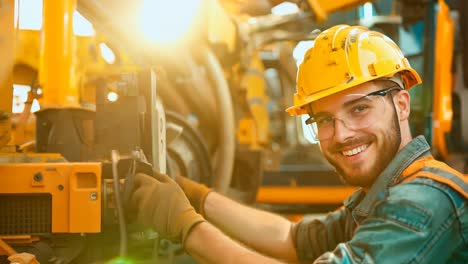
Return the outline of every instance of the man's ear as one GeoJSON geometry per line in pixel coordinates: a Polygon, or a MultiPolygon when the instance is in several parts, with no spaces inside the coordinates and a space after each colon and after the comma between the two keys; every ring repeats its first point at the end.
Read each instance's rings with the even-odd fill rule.
{"type": "Polygon", "coordinates": [[[407,90],[400,90],[397,95],[394,96],[394,103],[399,119],[399,121],[404,121],[408,120],[410,113],[410,96],[407,90]]]}

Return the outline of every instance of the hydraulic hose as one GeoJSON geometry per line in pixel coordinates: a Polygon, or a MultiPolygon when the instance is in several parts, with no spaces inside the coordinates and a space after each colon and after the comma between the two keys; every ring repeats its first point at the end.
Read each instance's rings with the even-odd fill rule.
{"type": "Polygon", "coordinates": [[[219,125],[218,134],[219,146],[215,163],[214,184],[214,188],[218,193],[226,194],[229,188],[231,181],[233,169],[235,152],[235,125],[233,105],[229,87],[222,68],[218,60],[212,51],[208,48],[204,46],[202,53],[202,59],[207,68],[210,77],[214,84],[214,93],[216,101],[216,104],[219,115],[216,120],[220,123],[219,125]]]}

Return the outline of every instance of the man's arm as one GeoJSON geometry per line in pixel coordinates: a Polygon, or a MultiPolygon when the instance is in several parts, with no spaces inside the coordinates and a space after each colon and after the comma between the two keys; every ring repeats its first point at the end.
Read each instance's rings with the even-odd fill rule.
{"type": "Polygon", "coordinates": [[[259,254],[232,240],[205,220],[192,206],[182,190],[176,182],[166,175],[155,173],[154,177],[139,173],[126,185],[128,195],[127,200],[127,207],[134,210],[139,223],[150,226],[163,237],[175,242],[183,243],[187,251],[202,262],[225,262],[230,261],[240,263],[275,263],[275,259],[270,259],[264,255],[290,262],[295,262],[295,251],[290,233],[291,223],[284,218],[246,207],[218,194],[211,192],[206,199],[196,199],[207,205],[207,212],[213,221],[219,223],[220,227],[226,227],[226,231],[232,234],[236,234],[234,237],[254,249],[263,251],[259,254]]]}
{"type": "Polygon", "coordinates": [[[284,218],[277,215],[249,207],[236,202],[213,191],[204,185],[191,180],[185,177],[177,176],[176,181],[186,194],[193,207],[209,221],[214,225],[222,230],[228,235],[255,250],[272,257],[292,261],[297,259],[296,252],[291,233],[292,223],[284,218]]]}
{"type": "Polygon", "coordinates": [[[296,253],[291,232],[292,227],[292,223],[288,220],[280,216],[243,205],[234,201],[215,192],[210,192],[206,198],[204,204],[205,217],[213,224],[235,239],[240,241],[255,250],[264,254],[278,259],[287,260],[288,262],[297,261],[296,253]]]}
{"type": "Polygon", "coordinates": [[[280,261],[262,255],[246,248],[235,242],[209,223],[204,222],[195,226],[190,233],[189,233],[185,243],[185,250],[199,263],[259,263],[272,264],[281,263],[280,261]],[[209,240],[209,246],[207,243],[209,240]]]}

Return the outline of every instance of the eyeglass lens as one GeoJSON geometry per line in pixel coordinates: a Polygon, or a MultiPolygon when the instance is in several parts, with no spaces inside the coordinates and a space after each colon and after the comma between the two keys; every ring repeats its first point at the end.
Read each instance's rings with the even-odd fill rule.
{"type": "Polygon", "coordinates": [[[347,98],[339,111],[335,114],[327,112],[320,112],[314,115],[313,119],[316,121],[308,125],[315,139],[321,141],[329,139],[333,137],[335,133],[336,122],[339,121],[348,129],[357,130],[369,127],[373,123],[377,121],[385,112],[385,102],[383,96],[371,96],[360,94],[351,94],[346,96],[347,98]]]}

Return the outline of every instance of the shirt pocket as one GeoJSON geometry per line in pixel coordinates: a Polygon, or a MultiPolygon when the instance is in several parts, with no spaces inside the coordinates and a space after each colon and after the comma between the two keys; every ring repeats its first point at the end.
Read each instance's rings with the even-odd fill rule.
{"type": "Polygon", "coordinates": [[[430,211],[411,201],[406,200],[390,201],[387,200],[376,207],[374,213],[375,217],[390,221],[407,228],[417,232],[421,232],[427,228],[432,215],[430,211]]]}

